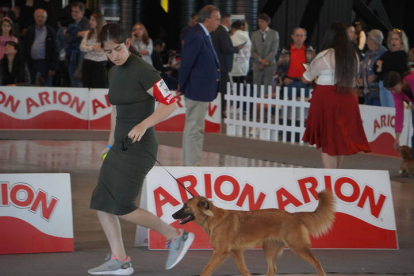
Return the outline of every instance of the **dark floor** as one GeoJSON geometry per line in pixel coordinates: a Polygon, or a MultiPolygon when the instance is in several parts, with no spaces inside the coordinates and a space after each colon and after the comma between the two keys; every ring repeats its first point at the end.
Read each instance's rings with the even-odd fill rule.
{"type": "MultiPolygon", "coordinates": [[[[19,276],[28,275],[87,275],[86,270],[100,263],[108,251],[108,246],[95,214],[88,207],[89,199],[96,182],[100,163],[99,153],[106,144],[108,133],[103,131],[49,131],[0,131],[0,173],[71,172],[75,243],[75,252],[69,253],[28,254],[16,255],[0,255],[0,276],[7,275],[19,276]],[[46,160],[39,160],[39,151],[46,160]],[[11,152],[12,147],[20,150],[11,152]],[[75,148],[77,155],[73,154],[75,148]]],[[[414,178],[402,178],[398,175],[399,159],[367,154],[360,154],[345,158],[343,168],[389,170],[391,177],[400,250],[315,250],[314,254],[319,258],[327,273],[348,274],[414,274],[414,178]]],[[[267,160],[259,166],[283,166],[287,164],[305,167],[321,167],[319,152],[312,147],[229,137],[217,134],[206,134],[204,166],[238,166],[238,160],[267,160]],[[236,157],[225,159],[225,155],[236,157]]],[[[167,251],[150,251],[145,248],[135,248],[133,244],[135,232],[135,226],[123,222],[124,239],[128,254],[132,257],[135,275],[198,275],[211,255],[211,251],[191,251],[178,266],[169,271],[163,269],[167,251]]],[[[160,146],[160,162],[167,166],[181,165],[181,133],[159,133],[160,146]]],[[[314,274],[312,267],[286,250],[278,262],[278,273],[297,274],[314,274]]],[[[266,265],[262,253],[259,249],[246,252],[246,262],[253,275],[265,275],[266,265]]],[[[237,270],[232,260],[227,260],[214,275],[237,275],[237,270]]]]}

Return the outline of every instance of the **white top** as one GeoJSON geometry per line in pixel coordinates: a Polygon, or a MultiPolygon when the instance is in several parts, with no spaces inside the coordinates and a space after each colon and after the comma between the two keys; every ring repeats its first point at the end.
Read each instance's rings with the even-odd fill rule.
{"type": "Polygon", "coordinates": [[[311,62],[309,67],[303,75],[303,77],[308,81],[313,81],[317,76],[318,78],[316,82],[319,85],[335,85],[335,50],[331,48],[319,53],[311,62]]]}
{"type": "Polygon", "coordinates": [[[151,56],[153,51],[153,43],[151,39],[149,39],[149,42],[147,46],[144,42],[137,39],[135,39],[135,41],[134,45],[138,51],[145,50],[149,52],[149,54],[147,55],[143,55],[141,54],[143,60],[152,65],[152,60],[151,56]]]}
{"type": "Polygon", "coordinates": [[[89,31],[87,31],[83,38],[80,46],[80,50],[85,53],[84,58],[85,59],[94,61],[98,62],[107,61],[107,57],[104,51],[99,51],[99,52],[93,49],[93,46],[100,45],[100,42],[97,42],[97,35],[95,32],[92,36],[88,41],[87,36],[89,35],[89,31]]]}
{"type": "Polygon", "coordinates": [[[231,70],[230,75],[235,76],[247,76],[249,69],[249,63],[251,55],[251,50],[252,44],[247,31],[237,30],[231,37],[232,42],[233,46],[238,46],[244,43],[246,43],[240,51],[234,55],[232,71],[231,70]]]}

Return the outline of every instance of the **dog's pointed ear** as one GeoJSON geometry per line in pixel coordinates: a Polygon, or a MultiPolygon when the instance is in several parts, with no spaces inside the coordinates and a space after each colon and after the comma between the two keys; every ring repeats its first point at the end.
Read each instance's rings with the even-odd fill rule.
{"type": "Polygon", "coordinates": [[[205,215],[213,217],[214,216],[211,210],[211,203],[207,200],[203,200],[201,201],[197,204],[201,209],[202,213],[206,214],[205,215]]]}

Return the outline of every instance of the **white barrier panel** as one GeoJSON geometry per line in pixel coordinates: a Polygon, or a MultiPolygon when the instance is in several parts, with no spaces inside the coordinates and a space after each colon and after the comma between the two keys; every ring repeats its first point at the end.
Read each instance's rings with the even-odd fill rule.
{"type": "MultiPolygon", "coordinates": [[[[0,129],[75,129],[79,130],[83,129],[106,130],[110,130],[110,116],[112,108],[108,100],[108,89],[67,88],[57,87],[14,87],[0,86],[0,129]]],[[[156,131],[171,131],[182,132],[185,124],[185,105],[183,96],[175,97],[178,107],[168,118],[156,126],[156,131]]],[[[209,106],[205,122],[205,131],[219,133],[221,125],[221,98],[219,95],[209,106]]]]}
{"type": "MultiPolygon", "coordinates": [[[[307,116],[310,104],[306,98],[304,89],[298,90],[292,88],[292,97],[288,98],[288,90],[286,87],[282,90],[278,85],[273,91],[271,86],[265,88],[263,85],[259,87],[255,85],[243,85],[235,83],[232,87],[228,87],[229,92],[225,97],[227,101],[227,118],[223,121],[226,125],[227,135],[234,136],[257,139],[286,142],[303,144],[302,138],[305,130],[307,116]]],[[[372,153],[394,156],[399,156],[399,154],[393,147],[395,136],[395,108],[361,105],[359,106],[364,129],[371,148],[372,153]]],[[[411,120],[411,110],[405,109],[404,126],[400,139],[400,145],[411,145],[411,138],[413,131],[411,120]]]]}
{"type": "MultiPolygon", "coordinates": [[[[166,168],[193,193],[205,196],[210,199],[220,208],[238,210],[250,210],[270,208],[284,209],[289,212],[314,211],[318,204],[316,197],[317,192],[327,188],[333,191],[336,202],[336,219],[330,233],[318,239],[312,239],[312,248],[348,248],[379,249],[398,249],[396,228],[392,197],[388,171],[381,171],[310,169],[284,168],[260,168],[170,167],[166,168]]],[[[188,223],[182,226],[172,218],[172,214],[180,209],[189,196],[162,167],[154,167],[149,173],[146,180],[148,210],[175,227],[182,228],[195,233],[196,238],[191,249],[211,249],[208,237],[201,228],[193,222],[188,223]]],[[[149,231],[149,249],[165,249],[165,238],[154,231],[149,231]]]]}
{"type": "Polygon", "coordinates": [[[69,252],[74,250],[74,244],[70,176],[69,174],[0,174],[0,254],[30,253],[51,252],[69,252]]]}
{"type": "Polygon", "coordinates": [[[46,87],[8,87],[2,86],[0,89],[0,129],[88,129],[88,119],[89,97],[86,89],[76,88],[46,87]]]}
{"type": "MultiPolygon", "coordinates": [[[[395,139],[395,108],[360,105],[360,109],[364,130],[372,152],[375,153],[395,156],[399,156],[399,153],[392,147],[395,139]]],[[[411,110],[405,108],[404,113],[404,125],[403,130],[400,136],[400,145],[407,145],[411,146],[411,138],[413,131],[411,121],[412,119],[411,110]]]]}

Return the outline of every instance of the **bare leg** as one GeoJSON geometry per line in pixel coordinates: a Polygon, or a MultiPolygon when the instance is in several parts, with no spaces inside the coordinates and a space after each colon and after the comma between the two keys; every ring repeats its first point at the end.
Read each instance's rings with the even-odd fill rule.
{"type": "Polygon", "coordinates": [[[338,164],[338,168],[340,168],[342,164],[344,156],[342,155],[338,156],[337,155],[338,162],[337,160],[338,164]]]}
{"type": "Polygon", "coordinates": [[[158,232],[168,239],[170,239],[180,234],[177,229],[166,223],[159,218],[153,214],[145,210],[139,208],[134,211],[130,213],[125,215],[123,215],[118,217],[122,219],[143,227],[149,228],[158,232]]]}
{"type": "Polygon", "coordinates": [[[322,152],[322,163],[324,168],[332,169],[336,169],[339,168],[338,160],[339,162],[338,156],[332,156],[322,152]]]}
{"type": "Polygon", "coordinates": [[[102,227],[109,243],[111,250],[112,254],[122,259],[126,259],[126,254],[123,243],[122,237],[122,233],[119,220],[117,216],[112,214],[100,211],[97,211],[99,220],[102,227]]]}

